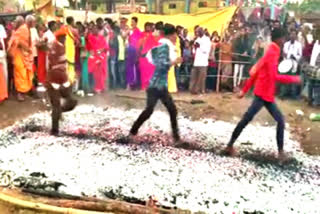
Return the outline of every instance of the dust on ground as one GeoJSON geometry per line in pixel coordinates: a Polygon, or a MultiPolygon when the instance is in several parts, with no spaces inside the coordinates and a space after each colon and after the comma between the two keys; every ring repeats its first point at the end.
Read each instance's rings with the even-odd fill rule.
{"type": "MultiPolygon", "coordinates": [[[[179,112],[190,117],[195,120],[202,118],[210,118],[218,120],[230,121],[236,123],[238,122],[252,101],[251,96],[240,100],[230,93],[211,93],[204,95],[191,95],[186,92],[180,92],[173,95],[175,101],[179,112]]],[[[320,155],[320,122],[313,122],[309,120],[310,113],[319,113],[320,109],[309,107],[305,101],[298,101],[278,100],[277,103],[285,117],[287,123],[289,124],[290,130],[301,143],[305,152],[312,155],[320,155]],[[304,117],[299,117],[295,112],[299,109],[304,112],[304,117]]],[[[80,104],[92,104],[101,107],[109,106],[118,107],[123,107],[126,109],[137,108],[142,109],[145,105],[145,92],[139,91],[125,91],[122,90],[109,92],[92,97],[78,98],[80,104]]],[[[29,98],[24,102],[20,103],[12,98],[0,105],[0,129],[4,128],[13,124],[17,121],[25,118],[28,116],[40,111],[49,110],[40,100],[29,98]]],[[[258,123],[267,126],[276,124],[273,119],[264,108],[254,119],[254,123],[258,123]]],[[[164,105],[157,105],[156,109],[165,110],[164,105]]]]}

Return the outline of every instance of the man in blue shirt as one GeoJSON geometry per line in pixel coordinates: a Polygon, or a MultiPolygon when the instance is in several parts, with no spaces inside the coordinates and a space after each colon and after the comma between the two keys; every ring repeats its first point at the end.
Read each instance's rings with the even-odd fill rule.
{"type": "Polygon", "coordinates": [[[149,119],[153,112],[158,100],[160,99],[167,109],[169,113],[170,117],[172,130],[174,139],[178,143],[180,140],[179,132],[177,122],[177,110],[172,98],[168,91],[168,72],[171,66],[182,63],[182,58],[177,57],[175,50],[175,46],[177,37],[177,34],[174,26],[170,24],[166,24],[164,27],[164,32],[165,38],[161,39],[158,46],[150,50],[146,56],[151,63],[155,65],[155,69],[154,73],[147,90],[147,107],[140,115],[133,125],[130,131],[130,136],[135,136],[138,132],[139,129],[146,120],[149,119]]]}

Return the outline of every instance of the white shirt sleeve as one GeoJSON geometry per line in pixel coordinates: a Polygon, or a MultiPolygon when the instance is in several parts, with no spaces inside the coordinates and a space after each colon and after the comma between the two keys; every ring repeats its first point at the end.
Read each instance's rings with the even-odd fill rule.
{"type": "Polygon", "coordinates": [[[316,64],[317,58],[320,52],[320,48],[319,41],[316,41],[316,43],[314,45],[312,52],[310,63],[311,66],[316,66],[316,64]]]}
{"type": "Polygon", "coordinates": [[[288,54],[289,43],[287,41],[284,45],[284,49],[283,50],[286,55],[288,54]]]}
{"type": "Polygon", "coordinates": [[[297,49],[296,56],[295,57],[298,62],[301,58],[302,56],[302,44],[299,42],[297,42],[297,49]]]}
{"type": "Polygon", "coordinates": [[[3,25],[0,25],[0,39],[6,39],[7,38],[7,34],[5,29],[3,25]]]}
{"type": "Polygon", "coordinates": [[[153,64],[152,55],[151,50],[149,50],[146,56],[147,59],[149,63],[153,64]]]}

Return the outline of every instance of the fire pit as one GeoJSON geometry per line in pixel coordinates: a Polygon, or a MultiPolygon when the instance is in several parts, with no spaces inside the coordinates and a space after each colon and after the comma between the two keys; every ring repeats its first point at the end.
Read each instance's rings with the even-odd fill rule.
{"type": "Polygon", "coordinates": [[[134,144],[119,143],[119,139],[127,134],[133,122],[141,110],[125,110],[117,108],[97,108],[93,106],[79,106],[75,111],[65,114],[61,127],[61,135],[57,137],[49,136],[50,124],[50,112],[38,113],[0,132],[0,169],[7,174],[8,186],[18,185],[28,189],[44,190],[49,187],[43,185],[27,187],[13,181],[18,178],[30,178],[31,173],[40,173],[32,175],[45,175],[46,180],[62,183],[56,191],[62,194],[120,200],[138,204],[147,202],[151,196],[157,198],[156,206],[168,208],[178,208],[209,213],[220,211],[224,213],[259,213],[295,213],[299,211],[303,213],[318,213],[318,203],[316,199],[320,193],[320,158],[302,153],[299,143],[291,139],[286,131],[285,149],[292,157],[284,164],[279,163],[274,156],[276,152],[275,127],[264,127],[250,124],[235,146],[239,146],[240,157],[232,158],[224,156],[221,151],[229,139],[235,125],[231,123],[206,119],[195,122],[184,116],[179,117],[179,124],[182,138],[190,145],[185,148],[175,148],[171,142],[169,117],[166,113],[158,111],[152,117],[141,129],[138,142],[134,144]]]}

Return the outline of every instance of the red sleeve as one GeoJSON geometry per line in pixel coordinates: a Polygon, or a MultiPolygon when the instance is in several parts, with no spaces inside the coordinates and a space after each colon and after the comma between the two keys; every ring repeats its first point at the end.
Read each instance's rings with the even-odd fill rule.
{"type": "Polygon", "coordinates": [[[247,80],[242,90],[243,93],[245,94],[251,89],[255,82],[257,77],[257,72],[247,80]]]}
{"type": "Polygon", "coordinates": [[[276,76],[276,80],[279,82],[283,83],[284,84],[296,83],[300,83],[301,79],[300,80],[300,76],[295,76],[285,75],[281,75],[277,74],[276,76]]]}
{"type": "Polygon", "coordinates": [[[265,61],[269,59],[265,56],[264,56],[255,64],[249,72],[250,72],[250,77],[246,82],[242,90],[245,95],[253,86],[255,82],[258,75],[260,69],[265,65],[265,61]]]}

